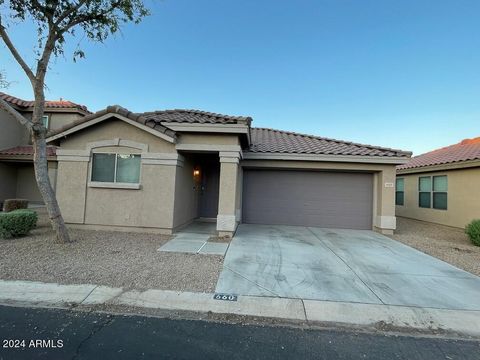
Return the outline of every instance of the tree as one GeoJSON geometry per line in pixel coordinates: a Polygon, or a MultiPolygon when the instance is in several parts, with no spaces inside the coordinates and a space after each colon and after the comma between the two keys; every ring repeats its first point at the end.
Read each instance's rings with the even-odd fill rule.
{"type": "Polygon", "coordinates": [[[1,69],[0,72],[0,88],[7,88],[10,84],[6,79],[4,72],[1,69]]]}
{"type": "MultiPolygon", "coordinates": [[[[45,86],[45,77],[48,70],[51,57],[64,54],[64,46],[68,37],[73,37],[79,32],[84,33],[87,39],[96,42],[103,42],[111,35],[119,31],[120,26],[128,22],[139,23],[149,12],[142,0],[0,0],[0,6],[6,9],[7,15],[3,9],[0,15],[0,37],[16,61],[23,70],[31,83],[35,101],[31,120],[24,118],[4,101],[0,99],[0,106],[9,112],[22,124],[27,128],[31,135],[34,152],[33,160],[38,187],[46,206],[52,226],[56,233],[56,241],[60,243],[71,242],[53,189],[49,180],[46,149],[46,130],[41,121],[44,112],[45,102],[44,90],[45,86]],[[34,67],[30,68],[10,38],[8,31],[14,24],[26,20],[32,20],[36,26],[38,39],[37,56],[34,67]],[[9,25],[5,22],[10,20],[9,25]]],[[[83,50],[76,50],[73,55],[74,61],[85,56],[83,50]]]]}

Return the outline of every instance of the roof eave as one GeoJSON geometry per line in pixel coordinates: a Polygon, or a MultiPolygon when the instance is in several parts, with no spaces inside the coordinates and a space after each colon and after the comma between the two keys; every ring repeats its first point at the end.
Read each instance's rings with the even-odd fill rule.
{"type": "Polygon", "coordinates": [[[468,168],[480,167],[480,159],[472,159],[474,160],[460,161],[433,165],[401,169],[397,169],[397,175],[406,174],[410,174],[430,172],[454,170],[468,168]]]}
{"type": "Polygon", "coordinates": [[[244,152],[244,160],[278,160],[301,161],[337,162],[369,163],[382,164],[398,165],[406,163],[411,159],[401,156],[369,156],[347,155],[319,154],[286,153],[264,152],[244,152]]]}

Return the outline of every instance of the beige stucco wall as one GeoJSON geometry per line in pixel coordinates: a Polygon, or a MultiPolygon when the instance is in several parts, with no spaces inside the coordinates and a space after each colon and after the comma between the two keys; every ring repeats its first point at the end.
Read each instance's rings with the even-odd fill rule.
{"type": "Polygon", "coordinates": [[[38,188],[35,177],[33,165],[25,165],[17,167],[17,177],[16,196],[17,198],[28,199],[30,202],[43,203],[43,200],[38,188]]]}
{"type": "Polygon", "coordinates": [[[352,163],[342,162],[325,162],[303,161],[269,160],[241,160],[241,167],[264,168],[277,168],[297,170],[307,170],[311,169],[320,170],[345,171],[359,171],[372,173],[374,177],[374,198],[372,199],[373,205],[373,220],[372,229],[388,234],[393,232],[396,227],[395,212],[395,190],[394,186],[396,170],[395,165],[385,164],[352,163]]]}
{"type": "Polygon", "coordinates": [[[5,110],[0,109],[0,149],[6,149],[20,145],[27,144],[28,142],[28,133],[25,127],[18,122],[15,118],[4,111],[5,110]]]}
{"type": "Polygon", "coordinates": [[[85,149],[87,142],[92,142],[117,138],[143,143],[149,145],[148,152],[153,152],[162,153],[167,152],[172,153],[176,152],[175,145],[136,127],[120,120],[111,120],[90,127],[68,136],[67,139],[61,141],[61,149],[85,149]]]}
{"type": "Polygon", "coordinates": [[[193,175],[194,164],[189,156],[185,156],[184,167],[178,167],[175,176],[175,183],[174,216],[173,225],[175,228],[187,224],[198,216],[198,197],[199,193],[197,189],[200,185],[195,182],[193,175]]]}
{"type": "Polygon", "coordinates": [[[405,217],[462,228],[473,219],[480,219],[480,167],[475,168],[462,169],[413,174],[398,174],[396,178],[404,178],[405,189],[404,200],[404,206],[396,206],[396,212],[397,216],[405,217]],[[448,179],[447,206],[448,210],[441,210],[430,208],[420,208],[418,205],[418,178],[422,176],[437,176],[439,175],[447,175],[448,179]]]}
{"type": "Polygon", "coordinates": [[[146,229],[156,229],[171,230],[174,225],[174,199],[177,169],[182,169],[170,161],[146,159],[142,156],[160,156],[164,154],[170,156],[176,152],[175,145],[120,120],[115,120],[89,128],[74,134],[61,141],[61,149],[69,151],[71,156],[59,156],[57,183],[57,197],[67,223],[104,227],[146,229]],[[139,189],[125,189],[97,187],[89,182],[91,175],[91,152],[86,151],[91,143],[117,139],[148,145],[148,150],[123,146],[106,146],[94,148],[92,152],[135,153],[142,155],[139,189]],[[73,155],[78,153],[77,158],[73,155]]]}
{"type": "Polygon", "coordinates": [[[15,166],[9,163],[4,163],[0,162],[0,201],[2,204],[5,199],[16,198],[17,171],[15,166]]]}
{"type": "Polygon", "coordinates": [[[51,112],[49,113],[47,112],[44,114],[49,116],[49,126],[48,130],[52,131],[63,127],[72,123],[82,117],[84,117],[80,114],[76,113],[62,113],[54,112],[56,113],[51,112]]]}

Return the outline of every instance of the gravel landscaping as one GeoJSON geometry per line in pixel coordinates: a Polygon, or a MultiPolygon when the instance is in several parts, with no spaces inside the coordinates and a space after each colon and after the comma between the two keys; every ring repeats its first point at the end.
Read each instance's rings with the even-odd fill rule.
{"type": "Polygon", "coordinates": [[[0,239],[0,279],[9,280],[27,280],[59,283],[64,284],[80,284],[84,283],[104,285],[129,289],[145,289],[152,288],[183,291],[204,292],[214,292],[224,259],[220,256],[157,252],[158,248],[169,240],[170,236],[154,234],[99,231],[70,230],[71,237],[76,239],[76,243],[60,245],[52,243],[54,236],[44,212],[40,212],[38,227],[29,236],[15,239],[0,239]]]}
{"type": "Polygon", "coordinates": [[[473,245],[468,238],[462,229],[435,224],[399,217],[397,217],[397,229],[394,235],[390,236],[392,238],[416,249],[447,262],[459,268],[480,276],[480,247],[473,245]]]}

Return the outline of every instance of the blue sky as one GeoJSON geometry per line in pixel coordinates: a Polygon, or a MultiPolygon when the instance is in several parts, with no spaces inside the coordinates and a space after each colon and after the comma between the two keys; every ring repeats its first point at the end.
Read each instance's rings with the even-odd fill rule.
{"type": "MultiPolygon", "coordinates": [[[[93,112],[112,104],[119,104],[133,111],[143,111],[171,108],[192,108],[234,115],[251,115],[255,126],[276,128],[371,144],[410,150],[417,154],[470,137],[480,136],[480,2],[459,0],[311,0],[281,1],[259,0],[166,0],[148,2],[153,14],[139,25],[127,25],[120,34],[102,44],[93,44],[83,39],[79,44],[88,57],[74,64],[70,55],[80,38],[71,40],[66,56],[55,61],[47,79],[49,99],[65,98],[87,105],[93,112]]],[[[14,83],[7,91],[22,98],[32,99],[32,92],[24,75],[2,45],[0,51],[0,67],[14,83]]],[[[26,59],[33,64],[35,33],[29,23],[11,28],[11,34],[26,59]]]]}

